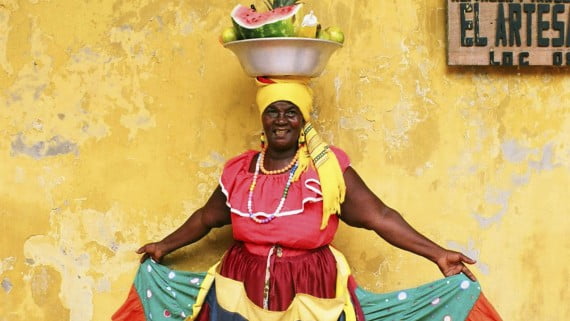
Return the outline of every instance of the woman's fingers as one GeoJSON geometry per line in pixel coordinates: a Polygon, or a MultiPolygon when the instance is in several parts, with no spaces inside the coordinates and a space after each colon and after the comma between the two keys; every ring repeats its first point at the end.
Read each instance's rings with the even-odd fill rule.
{"type": "Polygon", "coordinates": [[[465,266],[464,266],[462,270],[463,273],[473,281],[477,281],[477,280],[474,274],[465,266]]]}
{"type": "MultiPolygon", "coordinates": [[[[461,272],[462,272],[473,281],[477,281],[476,277],[475,276],[469,269],[469,268],[462,263],[461,264],[462,267],[461,272]]],[[[461,258],[463,262],[470,264],[475,264],[476,262],[477,261],[470,258],[463,254],[461,254],[461,258]]]]}
{"type": "Polygon", "coordinates": [[[142,263],[148,259],[149,258],[149,254],[148,253],[144,253],[140,260],[140,263],[142,263]]]}
{"type": "Polygon", "coordinates": [[[156,256],[155,249],[156,248],[151,245],[153,244],[147,244],[143,246],[136,251],[137,254],[143,254],[140,260],[141,264],[142,263],[150,257],[158,261],[153,257],[156,256]]]}
{"type": "Polygon", "coordinates": [[[475,264],[476,262],[477,261],[470,258],[463,254],[461,254],[461,258],[463,262],[465,262],[469,264],[475,264]]]}
{"type": "Polygon", "coordinates": [[[460,273],[464,273],[467,277],[473,281],[477,281],[476,277],[475,276],[465,265],[461,264],[447,270],[444,274],[447,277],[455,275],[460,273]]]}
{"type": "Polygon", "coordinates": [[[138,254],[143,254],[143,255],[140,260],[140,263],[143,263],[148,257],[148,253],[146,253],[146,245],[144,245],[135,252],[138,254]]]}

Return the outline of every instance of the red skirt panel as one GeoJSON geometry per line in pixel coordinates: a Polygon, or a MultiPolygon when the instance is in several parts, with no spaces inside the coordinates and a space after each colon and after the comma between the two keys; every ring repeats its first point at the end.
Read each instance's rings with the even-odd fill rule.
{"type": "MultiPolygon", "coordinates": [[[[287,309],[298,292],[321,298],[334,298],[336,293],[336,261],[328,246],[316,249],[307,251],[307,253],[295,256],[279,255],[282,251],[277,251],[269,257],[270,262],[269,273],[269,310],[276,311],[283,311],[287,309]]],[[[261,308],[263,305],[264,290],[268,257],[253,254],[247,251],[243,243],[236,243],[229,250],[223,258],[220,274],[226,277],[243,282],[248,298],[261,308]]]]}
{"type": "Polygon", "coordinates": [[[491,320],[498,321],[503,320],[491,304],[486,298],[482,292],[481,292],[478,298],[468,316],[466,321],[487,321],[491,320]]]}

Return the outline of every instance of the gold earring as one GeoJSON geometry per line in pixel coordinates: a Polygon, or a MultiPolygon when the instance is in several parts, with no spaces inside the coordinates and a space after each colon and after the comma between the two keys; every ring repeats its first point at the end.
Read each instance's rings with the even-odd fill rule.
{"type": "Polygon", "coordinates": [[[302,130],[299,137],[298,142],[299,146],[301,146],[306,143],[305,135],[303,130],[302,130]]]}
{"type": "Polygon", "coordinates": [[[260,138],[261,148],[264,148],[266,140],[265,139],[265,135],[263,131],[262,130],[260,138]]]}

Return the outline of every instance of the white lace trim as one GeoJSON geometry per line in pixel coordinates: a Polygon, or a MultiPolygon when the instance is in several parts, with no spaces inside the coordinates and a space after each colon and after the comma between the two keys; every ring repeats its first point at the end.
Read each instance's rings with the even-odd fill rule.
{"type": "MultiPolygon", "coordinates": [[[[309,202],[314,203],[322,201],[322,197],[308,197],[303,199],[301,208],[293,210],[281,212],[274,216],[278,217],[296,215],[304,212],[305,203],[309,202]]],[[[237,215],[244,217],[250,217],[249,213],[240,211],[239,209],[232,207],[229,201],[229,194],[222,182],[220,177],[219,184],[222,191],[226,197],[226,205],[230,208],[231,212],[237,215]]],[[[322,195],[321,190],[310,184],[315,184],[320,186],[320,182],[316,179],[311,178],[304,181],[304,186],[318,195],[322,195]]],[[[261,211],[259,212],[255,212],[252,216],[256,218],[266,218],[275,214],[273,213],[266,213],[261,211]]]]}

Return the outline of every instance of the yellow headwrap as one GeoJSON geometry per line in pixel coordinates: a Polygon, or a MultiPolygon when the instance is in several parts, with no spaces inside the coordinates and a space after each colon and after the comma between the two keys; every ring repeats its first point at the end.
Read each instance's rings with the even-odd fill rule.
{"type": "Polygon", "coordinates": [[[307,86],[309,78],[286,77],[278,78],[266,78],[258,77],[256,81],[258,88],[256,101],[261,114],[269,104],[278,101],[288,101],[294,104],[300,109],[305,121],[304,131],[306,143],[301,146],[298,168],[292,180],[297,181],[300,176],[311,164],[316,168],[321,186],[323,201],[323,214],[321,230],[327,226],[330,215],[340,214],[340,205],[344,200],[346,188],[342,172],[338,161],[335,155],[329,147],[320,137],[310,122],[313,105],[313,91],[307,86]]]}

